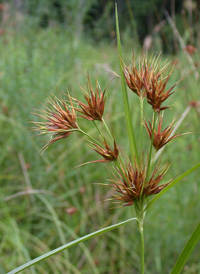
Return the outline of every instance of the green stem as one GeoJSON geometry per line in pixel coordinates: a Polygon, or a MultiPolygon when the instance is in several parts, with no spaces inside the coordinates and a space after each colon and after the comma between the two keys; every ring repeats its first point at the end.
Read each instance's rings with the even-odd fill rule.
{"type": "Polygon", "coordinates": [[[108,133],[112,140],[113,141],[114,141],[113,137],[104,119],[103,117],[102,120],[102,121],[108,133]]]}
{"type": "Polygon", "coordinates": [[[134,156],[139,164],[139,159],[136,145],[135,136],[134,134],[132,122],[130,110],[127,91],[125,79],[123,72],[122,55],[121,45],[119,27],[118,18],[117,7],[117,3],[115,6],[116,24],[117,40],[118,46],[118,50],[120,62],[120,69],[121,83],[123,99],[124,104],[125,116],[128,134],[129,141],[132,158],[133,163],[134,165],[134,156]]]}
{"type": "Polygon", "coordinates": [[[80,129],[77,131],[79,132],[86,136],[93,142],[97,144],[102,147],[103,147],[101,143],[100,143],[95,139],[89,135],[84,131],[80,129]]]}
{"type": "Polygon", "coordinates": [[[156,114],[158,113],[154,112],[153,115],[153,122],[152,120],[153,126],[152,131],[151,142],[149,154],[148,163],[147,169],[146,178],[145,182],[147,182],[149,177],[149,175],[151,168],[151,158],[153,146],[154,133],[156,122],[156,114]]]}
{"type": "Polygon", "coordinates": [[[143,102],[144,98],[142,97],[140,97],[140,144],[141,154],[142,152],[142,147],[143,133],[143,102]]]}
{"type": "Polygon", "coordinates": [[[139,221],[139,227],[141,242],[141,274],[144,274],[144,233],[143,224],[143,220],[141,221],[139,221]]]}
{"type": "MultiPolygon", "coordinates": [[[[114,162],[115,165],[117,166],[121,173],[124,179],[127,181],[127,179],[126,179],[120,165],[120,162],[123,166],[124,168],[123,162],[120,156],[121,155],[117,156],[120,158],[115,161],[114,162]]],[[[114,139],[104,119],[102,117],[102,121],[104,125],[112,140],[113,142],[114,140],[114,139]]],[[[102,134],[103,133],[101,133],[99,128],[95,122],[94,120],[94,124],[97,130],[102,138],[103,140],[104,138],[102,134]]]]}
{"type": "Polygon", "coordinates": [[[103,141],[104,138],[100,130],[99,129],[99,128],[94,120],[93,122],[98,132],[102,139],[103,141]]]}
{"type": "Polygon", "coordinates": [[[141,247],[141,257],[140,255],[141,263],[141,274],[144,274],[144,225],[143,227],[145,214],[144,207],[144,201],[145,200],[141,199],[139,201],[135,203],[135,209],[138,222],[138,228],[140,233],[141,247]]]}
{"type": "MultiPolygon", "coordinates": [[[[120,155],[119,156],[118,155],[119,159],[120,160],[114,161],[115,164],[119,169],[122,174],[122,175],[126,181],[128,180],[124,177],[123,173],[124,174],[121,168],[120,163],[121,163],[124,168],[124,165],[120,155]]],[[[114,143],[114,139],[106,123],[104,119],[102,117],[102,121],[104,125],[112,140],[114,143]]]]}

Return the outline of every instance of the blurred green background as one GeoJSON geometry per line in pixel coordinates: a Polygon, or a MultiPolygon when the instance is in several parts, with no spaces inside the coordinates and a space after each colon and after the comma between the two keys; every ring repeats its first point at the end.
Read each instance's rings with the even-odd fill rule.
{"type": "MultiPolygon", "coordinates": [[[[5,273],[33,258],[85,234],[134,216],[134,207],[114,209],[112,202],[104,202],[114,193],[110,189],[95,183],[106,183],[108,176],[104,164],[93,164],[74,169],[74,167],[84,162],[95,160],[98,156],[73,135],[67,139],[57,142],[39,157],[38,152],[49,139],[36,136],[31,130],[31,121],[39,120],[34,114],[35,109],[42,109],[48,96],[53,94],[59,96],[68,89],[73,97],[82,98],[78,82],[84,86],[86,82],[86,72],[90,73],[93,83],[97,77],[103,89],[113,77],[111,71],[119,72],[119,64],[116,41],[114,10],[114,0],[26,0],[15,0],[0,2],[0,127],[1,131],[0,140],[0,273],[5,273]]],[[[178,130],[192,133],[177,139],[169,144],[162,158],[163,163],[173,162],[166,180],[184,172],[199,161],[199,127],[200,101],[199,84],[200,6],[198,1],[186,0],[118,0],[119,20],[122,39],[124,61],[129,64],[134,49],[136,60],[142,48],[152,53],[163,51],[162,60],[174,61],[175,67],[169,86],[173,84],[181,78],[185,78],[177,88],[183,88],[167,100],[173,111],[166,111],[166,123],[171,121],[174,116],[179,119],[184,111],[188,108],[189,112],[178,130]],[[166,18],[166,10],[170,14],[185,46],[180,44],[180,39],[173,31],[166,18]],[[189,45],[193,47],[194,54],[183,48],[189,45]],[[191,100],[195,102],[194,107],[189,107],[191,100]]],[[[199,221],[200,201],[199,171],[196,171],[163,196],[147,214],[145,225],[145,241],[146,273],[169,273],[182,249],[199,221]]],[[[94,239],[48,259],[23,273],[59,274],[68,273],[122,274],[139,273],[140,257],[139,259],[140,241],[136,224],[132,223],[94,239]]],[[[120,81],[116,79],[109,85],[105,117],[116,138],[117,142],[122,149],[128,149],[128,140],[126,135],[120,81]]],[[[183,272],[189,274],[200,273],[200,245],[197,245],[183,272]]],[[[139,137],[139,102],[137,97],[130,92],[130,103],[137,140],[139,137]]],[[[91,134],[97,135],[92,125],[84,120],[81,126],[91,134]]],[[[144,151],[148,152],[149,140],[146,133],[144,151]]],[[[146,118],[150,112],[149,106],[145,105],[146,118]]]]}

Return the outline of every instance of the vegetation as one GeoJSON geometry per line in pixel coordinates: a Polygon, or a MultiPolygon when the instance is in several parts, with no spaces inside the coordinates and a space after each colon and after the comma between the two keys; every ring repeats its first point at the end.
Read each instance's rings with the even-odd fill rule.
{"type": "MultiPolygon", "coordinates": [[[[25,28],[9,29],[2,35],[0,44],[2,55],[0,63],[1,90],[0,97],[1,111],[0,115],[1,133],[0,139],[1,149],[0,161],[1,167],[0,181],[1,185],[0,230],[0,273],[5,273],[33,258],[81,236],[99,229],[133,217],[134,213],[132,207],[113,209],[110,202],[102,202],[113,194],[106,188],[95,183],[106,183],[107,175],[103,165],[92,164],[74,169],[77,164],[89,161],[95,154],[84,146],[78,138],[71,136],[66,140],[60,140],[39,157],[38,153],[42,147],[41,138],[33,136],[30,122],[36,119],[33,113],[40,103],[53,94],[59,96],[68,89],[73,97],[81,98],[80,88],[77,81],[85,85],[85,72],[89,71],[92,79],[97,76],[102,88],[106,88],[106,83],[114,77],[109,70],[119,72],[117,47],[106,42],[99,45],[76,37],[72,32],[56,26],[48,29],[25,28]]],[[[166,193],[145,218],[146,273],[169,273],[184,246],[199,222],[198,217],[200,208],[199,199],[198,171],[194,171],[178,185],[166,193]]],[[[24,273],[65,273],[67,268],[70,273],[137,273],[140,266],[140,241],[136,223],[132,222],[108,233],[47,259],[24,273]]],[[[199,161],[199,122],[199,105],[198,82],[193,73],[178,85],[184,88],[173,95],[173,99],[168,99],[179,118],[189,106],[192,106],[178,130],[182,129],[193,133],[171,142],[162,158],[163,162],[174,162],[166,176],[166,180],[183,173],[199,161]]],[[[124,120],[123,105],[119,79],[114,79],[108,89],[107,107],[104,115],[109,119],[109,127],[113,129],[116,140],[120,140],[120,146],[124,149],[128,149],[128,140],[124,130],[124,120]]],[[[166,56],[169,60],[173,59],[176,63],[173,74],[169,81],[169,85],[191,72],[191,66],[186,57],[185,51],[180,50],[176,57],[166,56]]],[[[184,273],[198,273],[200,267],[199,260],[199,244],[198,244],[184,269],[184,273]]],[[[139,127],[139,99],[135,96],[129,96],[133,123],[139,127]]],[[[125,63],[129,62],[133,46],[132,40],[125,35],[122,38],[125,63]]],[[[93,127],[83,122],[84,129],[91,134],[95,133],[93,127]]],[[[167,112],[166,124],[172,120],[175,113],[167,112]]],[[[197,61],[199,54],[197,51],[192,58],[197,61]]],[[[135,134],[136,141],[140,135],[140,129],[135,134]]],[[[148,117],[151,107],[143,114],[148,117]]],[[[146,132],[145,139],[149,138],[146,132]]],[[[45,145],[48,139],[44,139],[45,145]]],[[[40,108],[44,108],[41,103],[40,108]]]]}

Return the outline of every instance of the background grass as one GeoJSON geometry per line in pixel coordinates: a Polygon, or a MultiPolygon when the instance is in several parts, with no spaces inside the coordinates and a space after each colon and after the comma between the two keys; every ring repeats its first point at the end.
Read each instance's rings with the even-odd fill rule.
{"type": "MultiPolygon", "coordinates": [[[[115,44],[106,42],[97,44],[75,36],[71,32],[60,27],[56,27],[43,30],[27,27],[23,29],[8,29],[5,35],[1,36],[0,45],[1,56],[0,63],[0,143],[1,147],[0,160],[0,189],[0,273],[4,273],[37,256],[81,236],[100,228],[134,216],[133,206],[114,210],[111,202],[102,202],[113,194],[108,187],[96,185],[96,183],[105,183],[108,176],[103,164],[93,164],[74,169],[76,165],[98,158],[96,154],[90,150],[74,135],[53,145],[39,157],[38,153],[47,140],[35,136],[31,129],[30,121],[39,120],[33,113],[36,108],[40,109],[48,96],[54,94],[58,96],[69,89],[71,95],[82,99],[78,81],[84,86],[88,70],[95,82],[96,76],[103,89],[112,77],[111,73],[104,71],[110,69],[119,73],[117,48],[115,44]],[[71,216],[66,210],[73,207],[77,209],[71,216]],[[31,188],[35,190],[34,194],[27,193],[31,188]]],[[[146,273],[169,273],[183,247],[199,221],[200,203],[199,171],[196,171],[168,193],[151,209],[146,218],[145,227],[145,241],[146,273]]],[[[139,256],[140,242],[136,224],[130,224],[73,248],[68,251],[50,258],[23,273],[80,273],[119,274],[139,273],[139,256]]],[[[192,108],[181,126],[182,130],[193,133],[179,138],[168,145],[162,162],[173,162],[166,179],[182,173],[194,165],[199,161],[199,112],[192,108]]],[[[118,144],[127,150],[128,146],[119,79],[115,79],[109,86],[105,117],[113,131],[118,144]]],[[[166,119],[171,121],[173,116],[179,117],[187,107],[191,100],[199,100],[199,85],[192,73],[178,85],[184,88],[169,99],[173,112],[166,112],[166,119]]],[[[164,56],[163,59],[178,60],[169,86],[192,70],[181,50],[177,56],[164,56]]],[[[139,99],[129,91],[132,115],[137,139],[139,138],[139,99]]],[[[183,273],[200,273],[200,264],[199,259],[200,245],[198,245],[185,268],[183,273]]],[[[130,61],[134,42],[125,36],[123,42],[123,55],[126,63],[130,61]]],[[[84,120],[81,125],[92,134],[97,135],[92,125],[84,120]]],[[[148,151],[149,140],[146,133],[144,149],[148,151]]],[[[146,106],[146,118],[150,112],[150,107],[146,106]]],[[[199,61],[199,52],[192,58],[199,61]]]]}

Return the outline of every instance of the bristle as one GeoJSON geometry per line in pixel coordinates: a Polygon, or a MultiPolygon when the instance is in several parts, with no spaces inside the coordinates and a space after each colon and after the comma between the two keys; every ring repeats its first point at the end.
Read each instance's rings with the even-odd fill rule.
{"type": "Polygon", "coordinates": [[[106,99],[105,93],[106,89],[102,92],[101,88],[97,80],[96,81],[95,87],[94,91],[90,81],[89,74],[87,76],[88,83],[87,81],[87,87],[88,91],[87,91],[80,85],[81,90],[84,96],[87,103],[87,104],[84,103],[76,99],[72,99],[76,101],[78,105],[78,107],[74,109],[77,110],[82,115],[78,115],[81,117],[87,120],[93,121],[96,120],[102,121],[102,117],[103,117],[106,99]]]}
{"type": "Polygon", "coordinates": [[[155,168],[150,178],[146,182],[146,177],[147,167],[146,167],[148,160],[144,165],[143,159],[141,159],[140,164],[133,167],[130,161],[126,163],[125,168],[120,167],[120,169],[116,169],[117,173],[114,178],[110,180],[115,185],[113,185],[115,189],[118,194],[113,194],[113,199],[123,203],[123,206],[130,206],[138,202],[148,196],[159,193],[167,184],[159,185],[160,182],[163,178],[167,171],[166,168],[162,170],[157,166],[155,168]]]}
{"type": "Polygon", "coordinates": [[[74,131],[78,130],[78,126],[76,120],[76,115],[72,105],[71,106],[71,110],[69,107],[63,100],[58,98],[55,95],[54,98],[48,98],[47,101],[51,108],[47,107],[46,108],[46,109],[39,111],[37,109],[35,114],[45,120],[43,121],[45,122],[33,122],[36,126],[37,127],[33,129],[35,130],[39,130],[41,135],[42,134],[46,134],[51,133],[52,135],[51,140],[45,145],[41,151],[42,152],[44,152],[49,146],[55,142],[60,139],[66,138],[74,131]],[[52,108],[53,110],[50,109],[52,108]]]}
{"type": "Polygon", "coordinates": [[[151,140],[153,133],[153,145],[157,152],[160,149],[172,140],[176,138],[177,137],[181,136],[181,134],[179,134],[171,136],[172,130],[173,132],[175,120],[173,120],[162,132],[161,130],[163,119],[163,117],[160,117],[158,124],[157,130],[154,130],[154,135],[153,132],[153,127],[150,121],[149,122],[148,120],[149,126],[145,120],[144,124],[147,130],[147,132],[151,140]]]}

